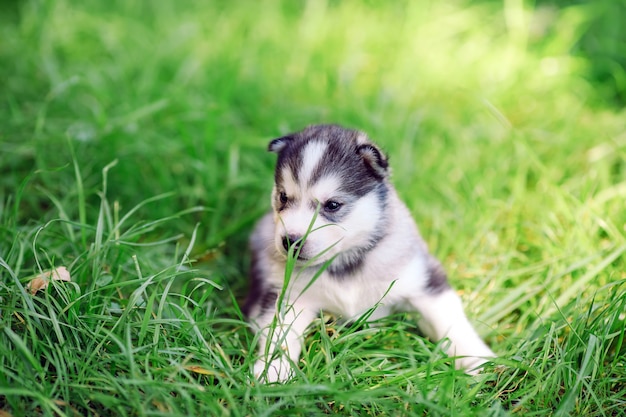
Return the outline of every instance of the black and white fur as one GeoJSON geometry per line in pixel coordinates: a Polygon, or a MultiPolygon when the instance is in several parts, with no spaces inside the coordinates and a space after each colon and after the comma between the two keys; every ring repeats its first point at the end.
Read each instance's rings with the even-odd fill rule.
{"type": "Polygon", "coordinates": [[[251,237],[252,260],[250,292],[243,310],[260,334],[260,357],[254,367],[255,376],[266,382],[284,381],[290,378],[301,352],[304,332],[308,326],[323,310],[347,319],[357,318],[374,307],[372,321],[396,311],[417,311],[421,318],[418,326],[430,338],[437,340],[448,337],[447,354],[457,357],[456,365],[470,373],[494,354],[479,337],[464,314],[460,299],[449,285],[441,264],[429,253],[407,208],[399,199],[389,180],[388,158],[363,133],[332,125],[318,125],[271,141],[269,150],[278,154],[272,198],[273,210],[260,220],[251,237]],[[289,247],[297,254],[296,268],[288,279],[284,276],[289,247]],[[319,274],[324,263],[327,268],[319,274]]]}

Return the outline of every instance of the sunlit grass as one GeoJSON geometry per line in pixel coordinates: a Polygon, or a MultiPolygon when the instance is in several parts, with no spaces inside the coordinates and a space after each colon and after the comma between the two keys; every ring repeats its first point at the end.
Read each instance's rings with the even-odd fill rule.
{"type": "MultiPolygon", "coordinates": [[[[626,395],[625,355],[626,149],[623,109],[608,106],[606,87],[617,83],[625,72],[605,62],[616,82],[600,85],[588,76],[599,68],[582,53],[572,53],[606,12],[607,1],[557,8],[541,2],[395,2],[383,5],[358,2],[229,2],[186,4],[141,1],[83,2],[56,0],[19,2],[0,13],[0,244],[0,409],[14,415],[496,415],[620,415],[626,395]],[[270,138],[319,122],[336,122],[364,130],[390,154],[394,181],[434,252],[442,259],[477,328],[501,358],[475,379],[454,371],[438,346],[418,336],[411,317],[393,316],[377,327],[348,326],[324,319],[314,323],[294,382],[275,386],[261,386],[249,378],[257,347],[237,307],[246,287],[246,240],[254,221],[269,207],[273,157],[264,151],[270,138]],[[57,283],[33,296],[25,288],[28,278],[63,264],[71,271],[72,284],[57,283]]],[[[595,45],[595,52],[616,42],[595,45]]]]}

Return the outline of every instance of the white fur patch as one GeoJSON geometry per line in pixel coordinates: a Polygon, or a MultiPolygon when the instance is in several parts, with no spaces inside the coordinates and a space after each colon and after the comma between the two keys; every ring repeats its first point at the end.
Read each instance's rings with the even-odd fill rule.
{"type": "Polygon", "coordinates": [[[331,198],[338,198],[338,191],[341,184],[340,180],[335,176],[324,176],[306,190],[307,197],[310,201],[315,203],[319,202],[321,203],[331,198]]]}
{"type": "Polygon", "coordinates": [[[302,187],[306,187],[315,169],[319,164],[323,157],[328,147],[327,143],[319,141],[313,141],[306,145],[302,153],[303,157],[303,163],[299,175],[299,181],[302,187]]]}
{"type": "Polygon", "coordinates": [[[290,169],[286,167],[284,167],[281,172],[282,178],[282,185],[285,191],[290,198],[299,198],[300,196],[299,190],[300,188],[293,175],[290,169]]]}
{"type": "Polygon", "coordinates": [[[359,132],[356,139],[357,144],[361,145],[362,144],[369,143],[369,139],[367,135],[362,132],[359,132]]]}

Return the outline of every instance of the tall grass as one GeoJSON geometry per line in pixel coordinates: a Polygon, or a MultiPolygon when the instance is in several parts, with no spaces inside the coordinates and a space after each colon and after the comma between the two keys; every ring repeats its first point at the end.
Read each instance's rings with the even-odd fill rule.
{"type": "Polygon", "coordinates": [[[598,54],[616,42],[604,33],[619,33],[610,2],[563,5],[553,2],[406,2],[382,3],[307,1],[177,3],[173,2],[35,0],[3,4],[0,16],[0,340],[0,410],[11,415],[478,415],[557,415],[622,416],[626,389],[624,333],[626,265],[626,141],[623,108],[610,106],[609,98],[619,97],[623,67],[610,65],[612,80],[594,77],[598,54]],[[294,382],[264,386],[250,379],[257,344],[237,308],[246,288],[247,236],[254,222],[269,206],[273,159],[264,149],[271,138],[316,122],[336,122],[367,131],[390,155],[394,182],[416,218],[430,247],[443,261],[475,325],[499,356],[494,366],[474,379],[455,371],[439,347],[416,333],[411,317],[393,316],[376,327],[343,325],[326,316],[313,323],[294,382]],[[70,269],[72,283],[55,282],[33,296],[25,287],[33,276],[62,265],[70,269]],[[592,38],[602,42],[586,56],[592,38]]]}

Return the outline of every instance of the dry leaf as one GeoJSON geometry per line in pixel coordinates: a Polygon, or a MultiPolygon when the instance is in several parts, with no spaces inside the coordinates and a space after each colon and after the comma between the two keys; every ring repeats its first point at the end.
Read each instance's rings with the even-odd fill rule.
{"type": "Polygon", "coordinates": [[[46,271],[32,279],[27,285],[26,288],[30,290],[33,295],[38,291],[47,288],[51,280],[64,281],[70,282],[71,278],[69,273],[65,266],[61,266],[53,270],[46,271]]]}
{"type": "Polygon", "coordinates": [[[185,369],[192,372],[204,375],[218,375],[216,372],[209,370],[197,365],[187,365],[186,364],[185,369]]]}

